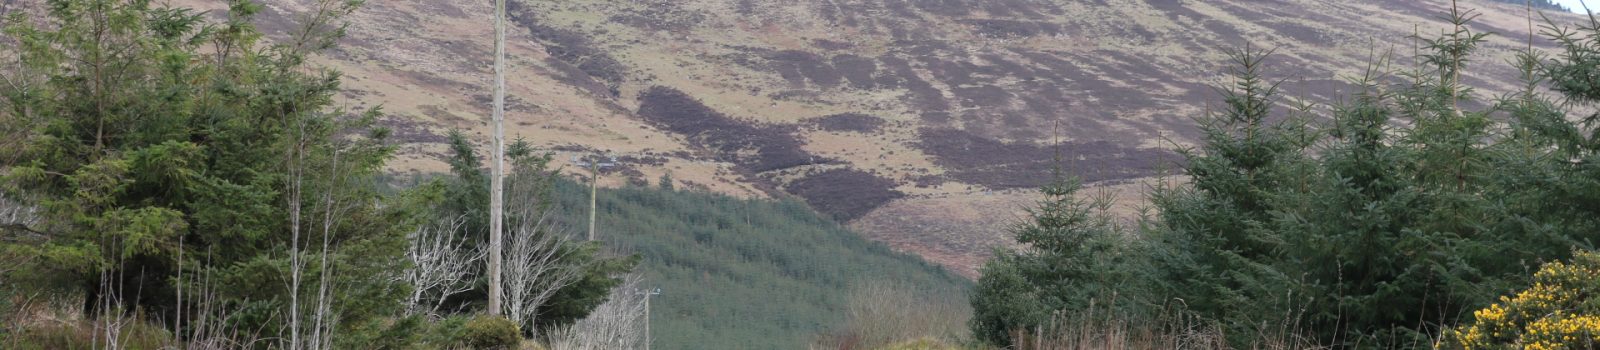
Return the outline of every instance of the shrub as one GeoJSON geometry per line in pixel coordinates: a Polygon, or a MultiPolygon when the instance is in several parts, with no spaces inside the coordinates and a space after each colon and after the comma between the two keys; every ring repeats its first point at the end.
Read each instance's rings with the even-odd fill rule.
{"type": "Polygon", "coordinates": [[[396,318],[388,318],[371,320],[349,326],[347,330],[340,333],[334,340],[334,348],[391,349],[409,349],[420,342],[430,326],[428,318],[418,315],[396,318]]]}
{"type": "Polygon", "coordinates": [[[462,342],[465,324],[470,319],[466,316],[456,315],[425,324],[426,330],[422,331],[423,334],[421,344],[429,348],[448,348],[459,347],[462,342]]]}
{"type": "Polygon", "coordinates": [[[474,318],[466,322],[461,332],[462,342],[475,349],[513,349],[520,343],[520,329],[514,322],[502,317],[485,315],[474,318]]]}
{"type": "Polygon", "coordinates": [[[1445,349],[1594,349],[1600,346],[1600,277],[1600,253],[1587,252],[1577,254],[1570,263],[1555,262],[1544,265],[1534,276],[1533,286],[1512,296],[1501,296],[1500,302],[1474,312],[1474,321],[1466,326],[1446,332],[1438,348],[1445,349]]]}

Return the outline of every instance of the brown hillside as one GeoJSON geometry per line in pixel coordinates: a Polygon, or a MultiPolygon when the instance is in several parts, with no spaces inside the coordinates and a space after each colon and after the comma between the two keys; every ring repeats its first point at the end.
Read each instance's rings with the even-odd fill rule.
{"type": "MultiPolygon", "coordinates": [[[[1281,1],[1227,0],[513,0],[508,134],[559,152],[558,159],[596,151],[620,155],[630,165],[604,179],[607,185],[653,181],[664,172],[688,186],[749,196],[795,195],[877,239],[971,275],[993,246],[1010,244],[1002,229],[1048,174],[1053,153],[1061,151],[1067,169],[1092,181],[1120,183],[1147,178],[1172,167],[1179,157],[1167,149],[1195,141],[1193,120],[1216,98],[1211,88],[1225,67],[1225,50],[1248,44],[1276,49],[1270,71],[1291,94],[1326,103],[1352,88],[1340,78],[1358,72],[1376,51],[1394,50],[1402,62],[1409,62],[1412,33],[1439,33],[1449,0],[1281,1]],[[1050,148],[1051,129],[1059,123],[1063,145],[1050,148]]],[[[482,136],[486,130],[492,21],[490,1],[374,0],[350,19],[350,38],[321,61],[346,73],[347,103],[353,106],[383,105],[404,149],[395,172],[442,172],[443,132],[454,127],[482,136]]],[[[1483,10],[1473,29],[1497,33],[1474,60],[1484,67],[1468,78],[1483,99],[1516,86],[1515,73],[1505,62],[1526,43],[1528,15],[1518,6],[1464,0],[1463,6],[1483,10]]],[[[261,28],[280,36],[313,5],[307,0],[268,0],[261,28]]],[[[219,0],[177,0],[179,5],[221,10],[219,0]]],[[[1136,192],[1140,185],[1111,186],[1136,192]]]]}

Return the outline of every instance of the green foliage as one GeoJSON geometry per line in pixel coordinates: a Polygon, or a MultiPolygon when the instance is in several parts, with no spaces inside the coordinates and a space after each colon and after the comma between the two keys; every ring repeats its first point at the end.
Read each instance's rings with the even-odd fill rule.
{"type": "Polygon", "coordinates": [[[1027,330],[1044,323],[1057,309],[1045,304],[1041,295],[1042,289],[1020,271],[1016,255],[1002,254],[984,265],[981,271],[981,275],[974,290],[971,300],[974,313],[971,324],[973,334],[979,339],[987,343],[999,345],[1010,345],[1015,331],[1027,330]]]}
{"type": "Polygon", "coordinates": [[[426,333],[432,325],[428,319],[420,316],[407,316],[395,318],[374,319],[348,327],[334,342],[334,348],[348,348],[397,350],[418,348],[426,339],[426,333]]]}
{"type": "Polygon", "coordinates": [[[1317,135],[1289,123],[1264,124],[1275,93],[1258,73],[1263,54],[1242,53],[1236,87],[1226,94],[1228,108],[1205,126],[1208,137],[1201,151],[1187,154],[1194,187],[1160,190],[1154,201],[1161,212],[1154,234],[1176,255],[1160,257],[1163,268],[1179,272],[1168,277],[1169,296],[1183,299],[1193,312],[1220,321],[1239,344],[1264,324],[1300,324],[1321,342],[1347,346],[1395,347],[1429,343],[1439,324],[1488,299],[1484,291],[1511,284],[1526,262],[1562,255],[1552,250],[1578,243],[1569,239],[1544,240],[1510,239],[1525,236],[1524,227],[1503,224],[1521,221],[1519,214],[1498,206],[1489,194],[1513,191],[1484,180],[1496,175],[1486,164],[1492,161],[1489,111],[1465,111],[1458,106],[1472,95],[1459,78],[1468,56],[1484,36],[1465,29],[1470,13],[1452,13],[1457,30],[1436,39],[1419,39],[1426,49],[1417,68],[1403,73],[1412,83],[1391,89],[1376,88],[1387,62],[1379,61],[1358,84],[1366,90],[1332,108],[1334,120],[1317,135]],[[1307,310],[1306,314],[1285,314],[1283,310],[1307,310]],[[1292,141],[1312,137],[1313,144],[1292,141]]]}
{"type": "MultiPolygon", "coordinates": [[[[575,282],[561,289],[540,308],[537,324],[521,325],[530,331],[571,324],[604,302],[609,291],[621,282],[619,276],[630,272],[638,262],[636,257],[607,255],[598,242],[567,243],[561,247],[560,264],[583,267],[583,276],[575,282]]],[[[489,192],[488,174],[480,167],[482,163],[467,139],[460,132],[452,131],[450,138],[452,177],[445,180],[443,198],[435,212],[438,218],[462,217],[465,222],[460,229],[460,235],[478,238],[467,241],[474,246],[487,241],[489,192]]],[[[541,220],[554,201],[553,185],[558,177],[548,166],[551,155],[534,153],[526,142],[519,140],[508,146],[507,155],[513,165],[507,180],[507,203],[506,227],[518,227],[521,222],[541,220]]],[[[487,277],[481,277],[477,283],[478,289],[453,302],[465,305],[475,305],[487,303],[487,277]]],[[[534,234],[565,234],[569,232],[538,232],[534,234]]]]}
{"type": "MultiPolygon", "coordinates": [[[[1147,241],[1101,251],[1086,241],[1037,239],[1073,235],[1039,235],[1025,227],[1013,231],[1034,250],[1023,254],[1003,254],[986,268],[974,300],[974,331],[989,342],[1004,343],[1006,329],[1024,328],[1056,313],[1081,311],[1079,304],[1055,302],[1060,290],[1106,295],[1078,274],[1082,263],[1062,260],[1039,268],[1059,275],[1030,274],[1030,254],[1061,254],[1082,259],[1119,255],[1145,272],[1107,289],[1122,298],[1182,305],[1185,311],[1215,323],[1235,346],[1249,347],[1264,333],[1300,333],[1322,344],[1351,348],[1413,348],[1430,346],[1443,329],[1502,293],[1531,284],[1526,273],[1540,262],[1569,258],[1573,248],[1590,249],[1600,236],[1600,118],[1591,113],[1572,117],[1562,108],[1587,109],[1600,101],[1600,89],[1591,78],[1600,74],[1600,28],[1547,26],[1544,32],[1562,48],[1558,55],[1524,52],[1517,62],[1524,75],[1525,90],[1497,98],[1480,110],[1465,106],[1484,105],[1460,78],[1485,34],[1469,31],[1473,11],[1452,10],[1448,17],[1454,29],[1436,38],[1419,38],[1418,66],[1395,72],[1385,54],[1354,82],[1361,91],[1327,107],[1332,120],[1312,122],[1313,105],[1283,102],[1261,68],[1268,54],[1247,49],[1235,55],[1232,85],[1223,87],[1223,108],[1200,119],[1204,136],[1197,148],[1185,151],[1188,186],[1158,186],[1150,199],[1157,213],[1136,232],[1147,241]],[[1541,94],[1543,86],[1561,94],[1569,107],[1541,94]],[[1287,103],[1293,110],[1275,111],[1287,103]]],[[[1034,211],[1035,226],[1044,225],[1049,209],[1034,211]]],[[[1114,270],[1092,270],[1097,277],[1114,270]]]]}
{"type": "Polygon", "coordinates": [[[1111,199],[1105,196],[1086,198],[1079,193],[1082,185],[1075,179],[1057,172],[1055,180],[1041,189],[1045,198],[1028,210],[1028,217],[1010,230],[1018,242],[1029,246],[1021,252],[999,251],[994,259],[985,265],[972,298],[974,315],[971,321],[972,330],[979,340],[999,345],[1010,345],[1013,332],[1030,330],[1040,325],[1058,312],[1086,310],[1096,303],[1107,304],[1115,303],[1132,311],[1148,304],[1132,298],[1119,300],[1113,293],[1116,289],[1129,286],[1139,272],[1137,262],[1121,257],[1132,246],[1116,228],[1106,211],[1111,199]]]}
{"type": "Polygon", "coordinates": [[[669,191],[675,191],[675,183],[669,172],[661,176],[658,180],[658,188],[662,190],[669,191]]]}
{"type": "Polygon", "coordinates": [[[1272,107],[1278,104],[1276,85],[1266,81],[1261,72],[1265,52],[1246,50],[1234,53],[1231,85],[1221,88],[1225,108],[1200,119],[1204,137],[1199,149],[1183,150],[1192,186],[1156,189],[1150,201],[1159,211],[1148,233],[1155,245],[1167,248],[1152,250],[1162,286],[1180,300],[1189,309],[1225,323],[1229,334],[1246,338],[1256,326],[1254,317],[1289,310],[1295,295],[1279,292],[1294,283],[1290,275],[1274,269],[1269,262],[1281,258],[1286,247],[1282,233],[1266,226],[1274,221],[1275,194],[1299,192],[1307,169],[1298,138],[1300,130],[1269,122],[1272,107]]]}
{"type": "MultiPolygon", "coordinates": [[[[664,191],[657,188],[632,187],[599,190],[598,236],[609,249],[639,255],[642,259],[636,271],[643,276],[646,287],[661,288],[662,294],[651,299],[654,349],[725,349],[804,348],[813,337],[844,323],[850,287],[864,281],[897,282],[927,295],[962,295],[970,282],[911,256],[896,253],[882,245],[870,242],[810,209],[803,203],[787,200],[740,199],[723,195],[689,191],[664,191]]],[[[561,178],[554,184],[558,220],[581,232],[587,230],[588,186],[561,178]]]]}
{"type": "Polygon", "coordinates": [[[1511,296],[1501,296],[1499,302],[1473,313],[1473,320],[1459,329],[1444,332],[1437,348],[1442,349],[1593,349],[1600,345],[1600,300],[1600,277],[1600,255],[1593,252],[1580,252],[1573,257],[1571,263],[1554,262],[1546,264],[1534,274],[1532,286],[1511,296]]]}
{"type": "Polygon", "coordinates": [[[465,322],[461,332],[463,343],[475,349],[515,349],[521,340],[521,333],[517,324],[503,317],[485,316],[476,317],[465,322]]]}
{"type": "MultiPolygon", "coordinates": [[[[99,332],[105,331],[81,323],[60,322],[39,327],[30,328],[16,335],[14,339],[0,338],[0,343],[6,344],[8,349],[25,350],[83,349],[91,349],[99,347],[107,347],[107,342],[99,332]]],[[[173,334],[157,325],[144,322],[132,322],[120,328],[115,348],[135,350],[153,350],[170,348],[173,341],[173,334]]]]}
{"type": "Polygon", "coordinates": [[[208,23],[202,13],[187,9],[159,7],[140,0],[64,0],[47,2],[45,18],[24,18],[20,12],[7,19],[4,33],[14,46],[19,65],[6,79],[14,83],[0,89],[0,132],[6,132],[0,152],[14,158],[0,159],[0,192],[41,208],[40,220],[32,226],[8,226],[0,232],[0,251],[36,254],[18,273],[52,280],[45,285],[72,284],[90,306],[112,298],[129,310],[143,310],[170,322],[182,311],[196,315],[196,295],[207,294],[213,307],[240,310],[226,322],[270,336],[283,334],[282,320],[292,313],[314,313],[308,303],[291,308],[291,295],[314,296],[324,276],[334,276],[338,287],[328,291],[335,328],[351,327],[394,312],[403,289],[387,274],[402,268],[399,257],[413,208],[403,199],[380,206],[379,186],[371,181],[392,151],[384,142],[387,131],[373,125],[377,110],[351,113],[331,107],[332,96],[339,90],[339,73],[304,65],[306,56],[331,45],[341,34],[333,19],[354,9],[360,2],[338,2],[308,21],[300,41],[266,46],[249,22],[260,7],[247,1],[233,1],[221,23],[208,23]],[[301,262],[301,290],[287,288],[294,261],[301,262]],[[190,297],[179,304],[179,291],[190,297]]]}
{"type": "Polygon", "coordinates": [[[426,323],[424,329],[419,330],[419,347],[439,349],[458,348],[465,346],[465,340],[464,330],[466,322],[478,315],[452,315],[438,320],[426,323]]]}

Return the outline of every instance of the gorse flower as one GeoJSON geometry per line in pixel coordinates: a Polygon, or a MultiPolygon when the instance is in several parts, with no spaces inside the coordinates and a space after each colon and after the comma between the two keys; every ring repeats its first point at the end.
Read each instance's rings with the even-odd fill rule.
{"type": "Polygon", "coordinates": [[[1600,293],[1600,254],[1588,252],[1577,254],[1571,263],[1554,262],[1547,264],[1535,274],[1533,286],[1510,297],[1501,297],[1499,302],[1473,313],[1474,321],[1458,329],[1446,332],[1437,347],[1441,349],[1505,349],[1554,350],[1595,349],[1600,346],[1600,293]]]}

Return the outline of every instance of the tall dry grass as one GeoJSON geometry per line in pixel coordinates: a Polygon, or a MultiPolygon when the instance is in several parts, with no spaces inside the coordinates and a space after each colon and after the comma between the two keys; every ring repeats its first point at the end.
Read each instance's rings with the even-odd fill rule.
{"type": "Polygon", "coordinates": [[[964,295],[941,294],[919,291],[902,284],[890,282],[872,281],[853,287],[847,299],[844,328],[822,336],[812,344],[811,349],[834,349],[847,350],[884,348],[893,344],[934,339],[950,343],[962,342],[971,336],[967,324],[972,312],[964,295]]]}
{"type": "Polygon", "coordinates": [[[13,308],[0,322],[4,324],[4,337],[0,337],[0,348],[13,349],[162,349],[176,346],[173,335],[163,327],[144,318],[141,313],[106,315],[88,317],[82,312],[81,299],[66,297],[43,298],[14,295],[10,301],[13,308]]]}
{"type": "Polygon", "coordinates": [[[0,313],[0,349],[170,349],[213,350],[250,348],[276,340],[262,337],[260,333],[237,329],[224,322],[227,315],[208,293],[195,302],[196,308],[183,328],[186,334],[176,335],[163,320],[148,317],[142,310],[129,310],[118,307],[105,308],[95,315],[84,314],[81,295],[12,294],[5,303],[10,309],[0,313]]]}
{"type": "MultiPolygon", "coordinates": [[[[1095,350],[1110,349],[1161,350],[1174,349],[1207,350],[1241,349],[1229,344],[1227,333],[1217,325],[1180,312],[1169,312],[1150,320],[1129,317],[1107,310],[1092,307],[1086,311],[1057,315],[1045,324],[1026,332],[1020,330],[1013,333],[1014,350],[1095,350]]],[[[1253,341],[1243,349],[1266,350],[1315,350],[1324,348],[1300,336],[1294,322],[1287,320],[1278,324],[1264,325],[1247,337],[1253,341]]]]}
{"type": "MultiPolygon", "coordinates": [[[[1181,307],[1172,307],[1155,317],[1133,317],[1101,305],[1084,310],[1057,314],[1044,324],[1032,329],[1013,331],[1013,350],[1209,350],[1240,349],[1263,350],[1318,350],[1327,349],[1304,337],[1291,312],[1278,323],[1258,325],[1253,333],[1243,337],[1252,341],[1241,348],[1229,344],[1230,335],[1222,327],[1184,312],[1181,307]]],[[[865,283],[853,289],[846,307],[847,316],[842,329],[821,336],[812,344],[811,349],[866,350],[891,350],[994,349],[971,340],[968,327],[971,311],[965,300],[957,296],[926,295],[894,283],[865,283]]]]}

